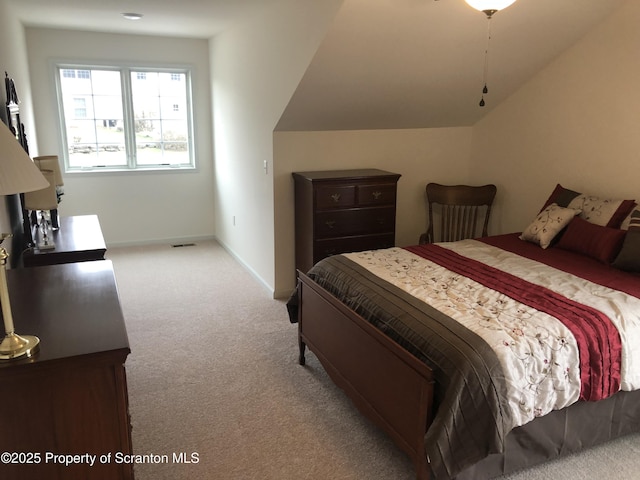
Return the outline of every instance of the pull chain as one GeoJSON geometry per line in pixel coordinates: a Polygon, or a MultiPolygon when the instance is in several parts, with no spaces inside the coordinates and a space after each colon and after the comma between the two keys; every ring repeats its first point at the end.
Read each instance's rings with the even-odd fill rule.
{"type": "Polygon", "coordinates": [[[489,65],[489,47],[491,36],[491,21],[492,15],[487,14],[488,23],[487,24],[487,40],[485,52],[485,56],[483,77],[483,81],[484,85],[483,87],[481,99],[479,103],[481,107],[485,106],[484,94],[488,94],[487,81],[489,65]]]}

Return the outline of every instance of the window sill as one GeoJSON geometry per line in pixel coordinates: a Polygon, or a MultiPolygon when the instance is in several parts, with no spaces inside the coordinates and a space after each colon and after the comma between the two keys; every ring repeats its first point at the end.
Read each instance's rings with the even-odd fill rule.
{"type": "Polygon", "coordinates": [[[65,174],[74,175],[90,175],[95,174],[99,175],[112,174],[134,174],[157,173],[175,173],[184,172],[184,173],[197,171],[197,167],[193,166],[169,166],[158,165],[158,166],[141,167],[133,168],[111,167],[107,166],[103,167],[79,168],[65,169],[65,174]]]}

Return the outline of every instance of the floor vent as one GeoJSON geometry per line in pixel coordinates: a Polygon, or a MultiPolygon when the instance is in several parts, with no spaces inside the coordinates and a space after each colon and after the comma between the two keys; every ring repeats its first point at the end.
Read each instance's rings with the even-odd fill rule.
{"type": "Polygon", "coordinates": [[[189,247],[197,245],[194,243],[186,243],[184,244],[175,244],[171,245],[172,248],[183,247],[189,247]]]}

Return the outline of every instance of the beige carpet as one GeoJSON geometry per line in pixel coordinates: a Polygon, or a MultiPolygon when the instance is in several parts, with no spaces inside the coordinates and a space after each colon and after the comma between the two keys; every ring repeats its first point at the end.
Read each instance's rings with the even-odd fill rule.
{"type": "MultiPolygon", "coordinates": [[[[106,256],[113,260],[132,352],[127,361],[130,410],[134,452],[161,463],[138,464],[135,468],[136,480],[249,480],[328,479],[343,480],[407,480],[415,478],[411,462],[389,439],[363,418],[329,379],[313,354],[307,354],[307,367],[297,365],[296,327],[288,322],[284,302],[271,299],[263,287],[215,242],[200,242],[196,246],[173,248],[166,246],[111,248],[106,256]],[[174,456],[195,460],[191,463],[174,462],[174,456]]],[[[640,478],[640,435],[634,435],[595,449],[507,477],[511,480],[633,479],[640,478]]]]}

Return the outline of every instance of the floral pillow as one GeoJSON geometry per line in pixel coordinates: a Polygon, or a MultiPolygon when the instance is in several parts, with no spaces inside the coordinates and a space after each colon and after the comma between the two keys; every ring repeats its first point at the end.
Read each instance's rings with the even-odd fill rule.
{"type": "Polygon", "coordinates": [[[552,203],[555,203],[560,206],[580,210],[580,217],[588,221],[597,225],[615,228],[619,228],[626,216],[633,210],[637,203],[633,200],[606,199],[599,197],[580,193],[566,188],[558,184],[548,199],[543,209],[552,203]]]}
{"type": "Polygon", "coordinates": [[[640,272],[640,210],[636,210],[631,214],[629,227],[620,252],[612,264],[613,267],[627,271],[636,272],[640,272]]]}
{"type": "Polygon", "coordinates": [[[539,213],[535,220],[522,232],[520,239],[534,243],[545,249],[549,246],[558,233],[566,227],[576,215],[579,215],[582,211],[574,209],[561,207],[553,203],[539,213]]]}

